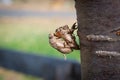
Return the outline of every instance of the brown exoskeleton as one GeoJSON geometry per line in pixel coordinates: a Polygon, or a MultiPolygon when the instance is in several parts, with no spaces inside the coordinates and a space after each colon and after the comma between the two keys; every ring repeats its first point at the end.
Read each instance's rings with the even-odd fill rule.
{"type": "Polygon", "coordinates": [[[72,50],[68,44],[62,39],[57,37],[53,34],[49,34],[49,41],[52,47],[56,49],[62,53],[66,54],[72,52],[72,50]]]}
{"type": "Polygon", "coordinates": [[[55,33],[49,34],[49,42],[51,46],[59,51],[64,54],[67,54],[73,51],[73,49],[79,50],[77,49],[79,49],[79,45],[77,43],[75,39],[76,39],[73,33],[76,29],[77,29],[76,24],[75,22],[72,27],[71,26],[71,30],[68,26],[68,25],[63,26],[56,29],[55,33]]]}
{"type": "Polygon", "coordinates": [[[64,39],[71,48],[75,49],[79,49],[79,47],[75,40],[75,37],[73,33],[75,29],[76,31],[77,27],[76,29],[76,23],[74,23],[72,27],[71,28],[70,30],[68,26],[69,25],[66,25],[57,29],[56,28],[55,36],[59,37],[64,39]]]}

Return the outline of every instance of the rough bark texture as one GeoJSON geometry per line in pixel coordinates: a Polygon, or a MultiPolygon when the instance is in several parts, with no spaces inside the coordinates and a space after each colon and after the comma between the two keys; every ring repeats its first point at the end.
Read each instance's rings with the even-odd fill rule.
{"type": "Polygon", "coordinates": [[[82,74],[82,80],[120,80],[120,40],[120,36],[118,36],[114,33],[110,32],[114,29],[120,28],[120,0],[74,0],[76,1],[75,4],[77,16],[78,26],[78,34],[80,39],[81,55],[81,64],[82,70],[81,68],[82,74]],[[89,34],[99,35],[108,36],[115,40],[111,41],[107,40],[98,40],[96,41],[87,39],[87,35],[91,35],[89,34]]]}

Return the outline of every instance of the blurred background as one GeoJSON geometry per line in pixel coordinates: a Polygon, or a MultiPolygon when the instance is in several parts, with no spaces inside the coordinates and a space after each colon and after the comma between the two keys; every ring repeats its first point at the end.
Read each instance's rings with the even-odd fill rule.
{"type": "MultiPolygon", "coordinates": [[[[67,24],[68,25],[71,27],[74,22],[76,22],[76,14],[74,4],[75,6],[74,0],[0,0],[0,48],[10,49],[19,51],[31,53],[36,55],[40,55],[55,58],[64,59],[63,55],[59,52],[54,49],[49,45],[48,38],[48,34],[54,32],[56,28],[67,24]]],[[[28,75],[24,75],[21,73],[16,72],[4,69],[5,68],[0,68],[0,80],[42,80],[42,79],[34,77],[28,75]]],[[[72,53],[67,55],[67,60],[70,60],[80,62],[80,56],[79,51],[73,51],[72,53]]],[[[77,38],[78,44],[79,42],[77,38]]]]}

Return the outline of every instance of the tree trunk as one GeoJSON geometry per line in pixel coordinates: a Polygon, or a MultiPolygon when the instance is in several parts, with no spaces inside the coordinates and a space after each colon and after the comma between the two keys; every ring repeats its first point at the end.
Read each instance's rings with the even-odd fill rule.
{"type": "Polygon", "coordinates": [[[75,4],[77,16],[78,26],[78,35],[80,39],[81,55],[81,66],[82,76],[82,80],[120,80],[120,0],[74,0],[76,1],[75,4]]]}

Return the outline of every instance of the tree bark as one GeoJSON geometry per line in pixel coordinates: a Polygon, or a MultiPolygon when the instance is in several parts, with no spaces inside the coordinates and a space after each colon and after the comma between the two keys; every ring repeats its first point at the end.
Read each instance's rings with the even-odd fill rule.
{"type": "Polygon", "coordinates": [[[80,48],[81,54],[81,66],[82,80],[120,80],[120,35],[116,35],[118,29],[119,31],[120,27],[120,0],[75,0],[75,4],[77,16],[78,26],[78,35],[80,39],[80,44],[81,50],[80,48]]]}

